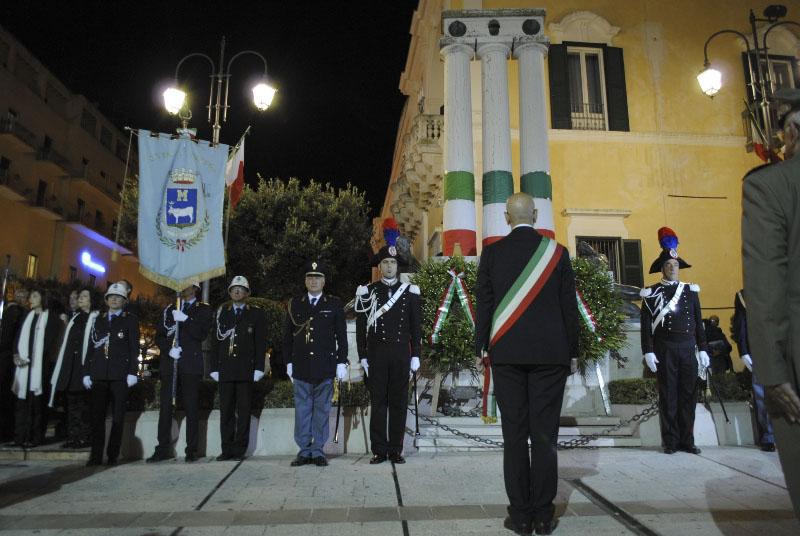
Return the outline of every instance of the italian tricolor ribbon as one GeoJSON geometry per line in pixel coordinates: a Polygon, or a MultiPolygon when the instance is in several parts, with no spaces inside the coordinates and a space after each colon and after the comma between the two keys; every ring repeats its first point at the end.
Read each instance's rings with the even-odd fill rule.
{"type": "Polygon", "coordinates": [[[591,332],[596,332],[596,322],[589,307],[580,291],[576,290],[576,296],[578,307],[579,312],[582,318],[591,332]]]}
{"type": "Polygon", "coordinates": [[[463,280],[463,273],[456,273],[452,268],[447,272],[451,277],[451,282],[445,290],[440,301],[434,321],[433,329],[430,338],[432,344],[438,343],[440,332],[449,313],[454,297],[457,297],[473,330],[475,329],[475,317],[472,303],[463,280]]]}

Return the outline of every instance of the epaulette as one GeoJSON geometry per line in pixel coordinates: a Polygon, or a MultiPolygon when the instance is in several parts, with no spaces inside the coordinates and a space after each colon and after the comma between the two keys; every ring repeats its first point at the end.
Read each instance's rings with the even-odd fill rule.
{"type": "Polygon", "coordinates": [[[688,285],[691,291],[693,291],[699,293],[700,291],[700,287],[698,284],[690,283],[688,285]]]}
{"type": "Polygon", "coordinates": [[[421,293],[420,289],[417,285],[411,284],[409,288],[409,291],[413,294],[420,295],[421,293]]]}
{"type": "Polygon", "coordinates": [[[362,296],[367,295],[369,291],[368,287],[363,285],[359,285],[356,292],[356,296],[362,296]]]}
{"type": "Polygon", "coordinates": [[[643,287],[640,291],[639,295],[643,298],[645,298],[649,297],[652,293],[652,289],[648,287],[643,287]]]}

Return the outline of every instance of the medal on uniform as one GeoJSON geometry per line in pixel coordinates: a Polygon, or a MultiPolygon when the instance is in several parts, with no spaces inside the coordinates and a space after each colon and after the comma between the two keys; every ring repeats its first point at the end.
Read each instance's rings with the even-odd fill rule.
{"type": "Polygon", "coordinates": [[[104,354],[106,359],[109,359],[109,355],[110,337],[106,336],[104,344],[104,354]]]}
{"type": "Polygon", "coordinates": [[[231,335],[229,339],[229,356],[233,356],[234,349],[235,331],[231,335]]]}
{"type": "Polygon", "coordinates": [[[253,329],[252,326],[248,326],[247,331],[248,334],[252,334],[253,333],[253,329]]]}
{"type": "Polygon", "coordinates": [[[118,336],[119,339],[123,339],[124,337],[124,333],[123,331],[119,331],[117,336],[118,336]]]}

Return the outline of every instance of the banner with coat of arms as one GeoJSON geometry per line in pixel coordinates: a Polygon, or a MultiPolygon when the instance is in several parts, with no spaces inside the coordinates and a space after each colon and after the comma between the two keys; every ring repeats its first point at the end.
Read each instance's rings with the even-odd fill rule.
{"type": "Polygon", "coordinates": [[[177,291],[184,289],[195,279],[205,280],[225,274],[225,260],[222,227],[223,204],[225,183],[224,174],[229,146],[222,144],[212,147],[207,141],[195,141],[186,136],[175,138],[169,135],[139,130],[139,158],[140,164],[139,195],[138,246],[141,273],[148,279],[177,291]]]}

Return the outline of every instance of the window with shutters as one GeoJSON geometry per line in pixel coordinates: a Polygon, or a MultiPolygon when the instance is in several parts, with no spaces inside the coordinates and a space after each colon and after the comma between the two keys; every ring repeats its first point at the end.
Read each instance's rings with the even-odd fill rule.
{"type": "Polygon", "coordinates": [[[576,249],[581,242],[586,242],[596,252],[605,256],[608,262],[609,270],[613,275],[613,279],[617,283],[642,287],[644,282],[641,255],[641,240],[629,240],[616,237],[575,236],[576,249]]]}
{"type": "Polygon", "coordinates": [[[556,129],[629,131],[629,125],[623,54],[621,48],[611,47],[604,44],[567,42],[551,46],[548,55],[548,63],[550,86],[551,120],[552,128],[556,129]]]}

